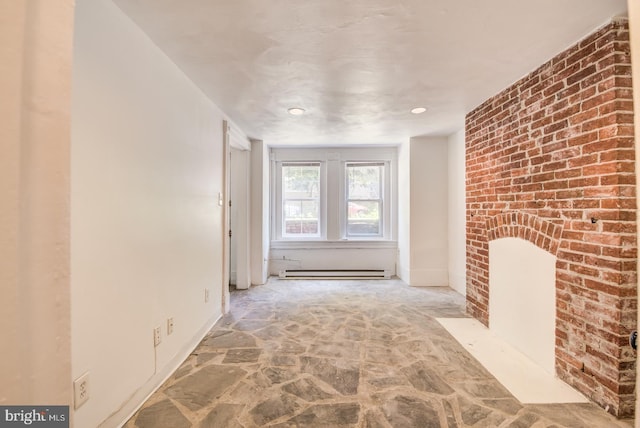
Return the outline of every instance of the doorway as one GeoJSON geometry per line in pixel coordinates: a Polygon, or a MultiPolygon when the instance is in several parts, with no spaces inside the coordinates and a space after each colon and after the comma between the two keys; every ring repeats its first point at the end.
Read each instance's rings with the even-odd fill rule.
{"type": "Polygon", "coordinates": [[[239,289],[248,289],[251,283],[250,270],[250,235],[249,231],[250,177],[250,151],[236,148],[232,146],[230,154],[230,187],[229,222],[230,232],[229,283],[239,289]]]}
{"type": "Polygon", "coordinates": [[[225,304],[225,313],[229,309],[229,288],[232,284],[239,289],[248,289],[251,283],[250,268],[250,234],[249,223],[250,201],[250,154],[251,146],[249,140],[239,132],[235,131],[226,120],[223,124],[225,155],[225,166],[224,170],[225,184],[225,205],[224,238],[223,279],[223,300],[225,304]]]}

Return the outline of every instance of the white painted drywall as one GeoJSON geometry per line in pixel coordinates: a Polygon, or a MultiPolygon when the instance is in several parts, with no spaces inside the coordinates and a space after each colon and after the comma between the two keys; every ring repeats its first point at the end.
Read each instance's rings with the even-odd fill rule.
{"type": "MultiPolygon", "coordinates": [[[[628,14],[630,30],[630,41],[632,65],[633,91],[633,99],[635,107],[640,105],[640,2],[633,0],[628,0],[628,14]]],[[[640,157],[640,144],[635,144],[635,155],[636,162],[635,166],[636,176],[636,183],[640,182],[640,168],[638,164],[640,157]]],[[[640,108],[634,108],[634,120],[635,124],[640,124],[640,108]]],[[[640,395],[636,394],[636,415],[640,415],[640,395]]],[[[640,126],[635,126],[635,140],[640,142],[640,126]]],[[[635,417],[635,427],[640,428],[640,417],[635,417]]],[[[640,379],[640,364],[637,364],[637,379],[640,379]]],[[[637,221],[640,222],[640,211],[637,211],[637,221]]],[[[638,297],[640,300],[640,283],[638,287],[638,297]]],[[[638,319],[640,319],[640,306],[638,309],[638,319]]],[[[640,229],[638,232],[638,239],[640,242],[640,229]]]]}
{"type": "Polygon", "coordinates": [[[410,141],[408,140],[398,146],[398,238],[397,261],[397,274],[406,284],[411,284],[410,271],[410,255],[411,237],[410,230],[411,208],[410,165],[410,141]]]}
{"type": "Polygon", "coordinates": [[[115,426],[184,359],[221,313],[222,255],[222,208],[218,204],[218,193],[223,192],[222,153],[222,113],[110,0],[78,0],[74,41],[71,177],[72,374],[74,378],[90,371],[91,399],[75,412],[75,427],[115,426]],[[155,326],[162,328],[162,343],[154,350],[152,333],[155,326]],[[168,337],[166,327],[168,317],[174,317],[175,331],[168,337]],[[210,300],[205,304],[204,289],[209,289],[210,300]]]}
{"type": "Polygon", "coordinates": [[[555,271],[556,257],[525,240],[517,238],[503,238],[489,242],[489,326],[492,331],[551,374],[555,374],[555,271]]]}
{"type": "Polygon", "coordinates": [[[410,139],[410,231],[411,236],[410,253],[410,285],[417,286],[448,286],[448,276],[448,166],[447,137],[421,137],[410,139]]]}
{"type": "Polygon", "coordinates": [[[251,213],[250,217],[251,241],[251,280],[254,285],[264,284],[267,280],[269,272],[270,224],[270,217],[269,192],[270,188],[269,167],[269,150],[263,142],[255,140],[251,144],[251,157],[250,161],[251,171],[251,213]]]}
{"type": "Polygon", "coordinates": [[[248,289],[251,284],[250,261],[251,256],[250,251],[250,163],[251,152],[247,150],[240,150],[231,148],[231,180],[230,187],[232,204],[230,208],[230,226],[232,231],[230,255],[230,281],[239,289],[248,289]]]}
{"type": "Polygon", "coordinates": [[[43,0],[0,1],[0,118],[0,247],[0,350],[0,405],[69,405],[71,398],[71,363],[69,248],[69,187],[70,101],[74,2],[70,0],[51,2],[43,0]]]}
{"type": "Polygon", "coordinates": [[[465,189],[465,132],[462,130],[448,137],[448,247],[448,267],[449,287],[466,296],[466,222],[465,189]]]}

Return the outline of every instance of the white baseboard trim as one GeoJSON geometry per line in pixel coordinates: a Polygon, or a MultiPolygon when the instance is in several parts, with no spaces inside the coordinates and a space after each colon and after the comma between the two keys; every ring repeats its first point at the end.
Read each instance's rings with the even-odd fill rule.
{"type": "Polygon", "coordinates": [[[466,274],[457,274],[449,271],[449,286],[454,290],[461,294],[461,295],[466,296],[466,274]]]}
{"type": "Polygon", "coordinates": [[[397,276],[404,282],[409,285],[411,284],[411,278],[409,269],[406,268],[402,266],[398,266],[397,269],[397,276]]]}
{"type": "Polygon", "coordinates": [[[162,370],[158,372],[151,377],[127,400],[122,405],[117,411],[113,413],[100,424],[98,428],[121,428],[142,406],[157,389],[174,373],[197,346],[204,337],[211,329],[222,317],[222,314],[211,318],[205,324],[181,349],[172,360],[169,361],[162,370]]]}

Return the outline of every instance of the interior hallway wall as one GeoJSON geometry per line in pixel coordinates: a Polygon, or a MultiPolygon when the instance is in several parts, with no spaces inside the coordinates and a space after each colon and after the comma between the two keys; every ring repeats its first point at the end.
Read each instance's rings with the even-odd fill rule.
{"type": "Polygon", "coordinates": [[[0,115],[2,122],[0,129],[0,269],[0,293],[2,304],[0,320],[0,340],[2,352],[0,359],[0,405],[69,405],[71,401],[71,367],[69,225],[69,168],[72,48],[74,0],[9,0],[0,2],[0,115]]]}
{"type": "Polygon", "coordinates": [[[253,285],[263,284],[268,280],[270,249],[270,173],[269,148],[261,141],[256,140],[251,143],[250,167],[251,171],[251,183],[250,187],[251,199],[250,229],[251,237],[251,280],[253,285]]]}
{"type": "Polygon", "coordinates": [[[448,266],[449,287],[466,296],[466,216],[465,193],[465,132],[462,130],[448,137],[447,145],[448,153],[448,266]]]}
{"type": "Polygon", "coordinates": [[[176,368],[221,314],[222,278],[222,207],[218,205],[218,193],[224,191],[222,167],[223,114],[148,38],[140,29],[109,0],[78,0],[74,50],[71,171],[72,369],[73,379],[89,371],[91,398],[74,414],[77,427],[116,426],[155,387],[176,368]],[[160,328],[162,342],[154,348],[153,328],[160,328]],[[167,321],[171,316],[175,330],[168,336],[167,321]],[[210,299],[205,303],[205,288],[210,299]]]}
{"type": "Polygon", "coordinates": [[[410,269],[410,260],[411,238],[410,230],[411,212],[411,198],[410,163],[410,147],[411,143],[408,139],[407,141],[398,146],[398,241],[396,275],[407,284],[411,284],[410,269]]]}
{"type": "Polygon", "coordinates": [[[420,137],[411,139],[410,157],[411,165],[411,179],[410,225],[411,243],[410,268],[411,286],[449,286],[448,273],[448,204],[447,139],[439,137],[420,137]]]}
{"type": "Polygon", "coordinates": [[[230,197],[230,226],[232,234],[230,241],[230,284],[235,284],[237,289],[248,289],[251,284],[250,224],[251,209],[250,204],[250,162],[251,154],[249,150],[236,149],[232,147],[230,161],[231,168],[230,197]]]}
{"type": "Polygon", "coordinates": [[[399,187],[398,228],[398,274],[404,281],[413,286],[449,286],[448,273],[448,160],[447,137],[416,137],[399,147],[398,154],[399,173],[398,178],[399,187]]]}

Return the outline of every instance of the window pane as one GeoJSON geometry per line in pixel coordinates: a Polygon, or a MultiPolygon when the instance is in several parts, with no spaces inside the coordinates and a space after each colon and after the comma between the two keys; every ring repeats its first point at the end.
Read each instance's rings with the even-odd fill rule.
{"type": "Polygon", "coordinates": [[[283,188],[283,199],[290,199],[318,198],[319,194],[320,174],[320,165],[306,165],[298,166],[282,166],[283,188]]]}
{"type": "Polygon", "coordinates": [[[377,201],[356,201],[358,202],[348,201],[347,232],[348,235],[379,235],[381,230],[380,211],[380,203],[377,201]]]}
{"type": "Polygon", "coordinates": [[[384,172],[384,165],[379,163],[356,163],[347,165],[346,171],[347,175],[347,189],[348,193],[347,198],[347,236],[359,235],[378,236],[382,235],[382,220],[381,216],[382,194],[382,179],[384,172]]]}
{"type": "Polygon", "coordinates": [[[320,203],[319,193],[320,189],[320,164],[307,164],[290,164],[282,166],[283,214],[283,236],[303,237],[308,236],[319,236],[320,231],[319,223],[320,203]]]}
{"type": "Polygon", "coordinates": [[[381,177],[382,165],[367,165],[347,165],[348,195],[349,199],[380,199],[381,184],[381,177]]]}
{"type": "Polygon", "coordinates": [[[300,236],[305,235],[319,235],[319,220],[318,216],[319,208],[319,202],[316,200],[288,200],[284,202],[283,216],[284,218],[284,234],[300,236]]]}
{"type": "Polygon", "coordinates": [[[285,219],[285,231],[284,235],[305,236],[303,235],[313,236],[317,236],[319,232],[318,222],[310,220],[291,220],[285,219]]]}
{"type": "Polygon", "coordinates": [[[317,220],[318,218],[319,204],[317,200],[284,200],[284,219],[312,219],[317,220]]]}

